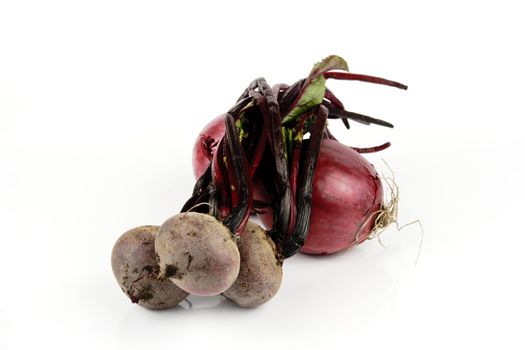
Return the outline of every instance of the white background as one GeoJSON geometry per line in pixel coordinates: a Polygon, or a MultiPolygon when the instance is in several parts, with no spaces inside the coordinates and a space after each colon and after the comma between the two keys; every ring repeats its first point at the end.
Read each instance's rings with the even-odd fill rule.
{"type": "Polygon", "coordinates": [[[486,348],[522,349],[525,306],[523,207],[524,112],[523,101],[523,17],[517,1],[383,1],[254,2],[68,1],[3,1],[0,9],[0,349],[159,349],[163,348],[244,349],[417,349],[486,348]],[[160,223],[179,209],[192,190],[191,148],[198,131],[209,119],[228,109],[252,78],[263,76],[271,83],[292,82],[306,75],[316,61],[332,53],[346,57],[352,71],[398,80],[409,85],[408,91],[355,82],[329,81],[329,85],[351,110],[383,118],[395,124],[395,130],[353,124],[348,133],[339,122],[331,126],[342,141],[355,146],[369,146],[391,140],[392,148],[368,159],[384,172],[383,157],[394,170],[401,192],[399,223],[420,219],[425,229],[420,260],[414,265],[421,237],[418,225],[383,233],[384,249],[375,239],[344,253],[326,257],[296,256],[285,262],[282,289],[271,302],[255,310],[242,310],[218,298],[194,298],[191,311],[185,303],[170,311],[152,312],[131,304],[118,288],[110,269],[110,250],[120,234],[134,226],[160,223]]]}

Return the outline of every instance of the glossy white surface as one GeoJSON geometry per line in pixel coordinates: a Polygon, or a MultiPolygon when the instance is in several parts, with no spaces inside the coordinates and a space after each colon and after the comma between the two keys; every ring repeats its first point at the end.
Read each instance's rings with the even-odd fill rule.
{"type": "Polygon", "coordinates": [[[520,44],[524,25],[515,2],[489,3],[444,1],[432,6],[417,1],[373,2],[358,6],[349,1],[295,4],[278,1],[237,4],[221,2],[138,2],[105,0],[85,2],[55,1],[1,1],[0,9],[0,349],[190,349],[428,349],[481,348],[522,349],[525,286],[522,217],[524,155],[522,86],[525,58],[520,44]],[[313,63],[333,52],[346,58],[354,72],[383,76],[408,84],[408,92],[356,82],[329,81],[328,86],[353,110],[393,122],[395,130],[354,124],[348,133],[340,123],[331,122],[333,132],[344,142],[361,147],[392,141],[392,148],[369,158],[384,173],[383,157],[394,171],[401,190],[400,225],[420,218],[424,226],[423,247],[415,266],[421,235],[416,224],[397,232],[393,227],[381,236],[385,249],[375,239],[345,253],[323,257],[297,256],[285,262],[282,289],[271,302],[254,311],[237,308],[219,298],[191,298],[193,309],[185,303],[172,311],[150,312],[128,302],[113,279],[109,257],[114,242],[125,230],[138,225],[157,224],[177,212],[192,190],[191,147],[200,128],[210,119],[228,109],[252,78],[263,76],[271,83],[295,81],[308,73],[313,63]]]}

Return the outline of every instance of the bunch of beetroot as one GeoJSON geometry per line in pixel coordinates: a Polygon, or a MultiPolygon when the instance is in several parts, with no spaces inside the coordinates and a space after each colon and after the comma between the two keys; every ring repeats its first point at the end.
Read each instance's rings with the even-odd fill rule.
{"type": "Polygon", "coordinates": [[[170,218],[160,226],[144,226],[130,230],[119,238],[112,252],[112,266],[119,285],[132,301],[147,308],[162,309],[174,306],[189,295],[223,295],[242,307],[255,307],[271,299],[279,288],[282,277],[282,261],[299,252],[318,254],[335,253],[363,241],[386,222],[377,222],[386,209],[383,202],[383,188],[377,172],[360,154],[382,150],[391,144],[363,149],[348,147],[338,142],[327,127],[327,119],[341,119],[348,129],[349,121],[393,127],[388,122],[345,110],[343,104],[325,85],[327,79],[357,80],[407,89],[404,85],[377,77],[349,73],[346,62],[338,56],[330,56],[315,65],[308,77],[291,85],[281,84],[270,87],[263,78],[254,80],[230,110],[209,123],[198,138],[193,150],[194,171],[197,181],[192,194],[178,214],[170,218]],[[248,220],[252,214],[257,214],[267,230],[248,220]]]}
{"type": "Polygon", "coordinates": [[[121,288],[133,302],[150,309],[164,309],[176,306],[190,294],[205,296],[222,294],[237,304],[244,307],[256,307],[271,299],[280,287],[282,276],[282,257],[277,253],[275,244],[268,237],[265,230],[249,221],[241,235],[235,235],[217,219],[207,214],[195,212],[184,212],[171,217],[160,226],[146,226],[138,227],[126,232],[117,240],[112,253],[112,266],[114,274],[121,288]]]}

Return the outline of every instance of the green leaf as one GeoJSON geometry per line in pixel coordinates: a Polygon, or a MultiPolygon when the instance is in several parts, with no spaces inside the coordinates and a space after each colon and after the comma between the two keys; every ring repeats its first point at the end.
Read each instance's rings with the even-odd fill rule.
{"type": "Polygon", "coordinates": [[[331,55],[322,60],[322,61],[315,64],[310,73],[310,77],[312,77],[325,72],[336,69],[340,70],[349,71],[347,63],[344,59],[339,56],[331,55]]]}
{"type": "Polygon", "coordinates": [[[284,125],[293,121],[300,115],[310,108],[322,103],[326,89],[325,84],[326,81],[322,73],[335,69],[348,71],[348,65],[344,59],[336,55],[332,55],[327,57],[320,62],[316,63],[312,69],[309,76],[306,81],[300,96],[299,99],[290,112],[286,115],[281,124],[284,125]]]}
{"type": "Polygon", "coordinates": [[[239,118],[235,123],[239,136],[239,141],[242,142],[244,138],[245,138],[248,136],[248,132],[246,131],[245,130],[247,122],[246,121],[244,117],[244,113],[242,113],[239,118]]]}
{"type": "Polygon", "coordinates": [[[323,75],[319,75],[311,80],[309,84],[307,85],[298,102],[293,108],[285,117],[282,121],[281,125],[284,125],[292,121],[307,110],[313,107],[322,103],[326,88],[325,84],[326,80],[323,75]]]}

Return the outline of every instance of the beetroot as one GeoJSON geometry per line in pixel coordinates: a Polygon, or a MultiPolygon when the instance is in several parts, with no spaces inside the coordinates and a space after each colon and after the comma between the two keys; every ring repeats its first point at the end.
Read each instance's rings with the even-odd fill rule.
{"type": "Polygon", "coordinates": [[[328,128],[328,119],[339,119],[349,129],[351,120],[367,125],[394,126],[386,121],[346,110],[343,104],[326,86],[327,79],[354,80],[406,89],[405,85],[381,78],[350,72],[346,60],[332,54],[314,65],[308,76],[290,85],[278,84],[272,88],[263,77],[252,81],[229,110],[209,123],[194,144],[193,165],[196,182],[192,192],[178,214],[163,223],[155,240],[155,249],[158,259],[160,277],[170,280],[185,292],[204,296],[221,293],[243,307],[255,307],[270,299],[279,289],[282,274],[281,262],[301,251],[312,254],[328,254],[337,252],[359,243],[388,226],[396,218],[397,206],[382,204],[383,190],[377,171],[359,153],[376,152],[389,147],[390,143],[368,148],[350,148],[338,142],[328,128]],[[249,223],[250,213],[257,213],[269,229],[265,231],[249,223]]]}
{"type": "Polygon", "coordinates": [[[239,251],[230,231],[220,222],[210,215],[193,212],[187,212],[175,215],[164,222],[161,226],[155,240],[155,249],[160,267],[160,276],[169,279],[181,289],[194,295],[207,296],[220,294],[230,287],[236,279],[240,268],[240,256],[239,251]]]}
{"type": "Polygon", "coordinates": [[[123,292],[127,295],[132,302],[149,309],[167,309],[175,306],[188,296],[188,293],[182,290],[170,281],[159,276],[159,272],[160,268],[156,259],[154,247],[155,238],[159,230],[159,226],[140,226],[127,231],[118,239],[113,248],[111,258],[111,263],[113,272],[116,279],[123,292]]]}
{"type": "Polygon", "coordinates": [[[241,260],[239,275],[233,285],[222,294],[241,307],[252,308],[257,307],[267,302],[274,297],[280,287],[282,278],[282,259],[276,251],[276,247],[274,243],[268,236],[266,232],[258,225],[249,221],[244,231],[240,236],[238,244],[241,260]]]}

